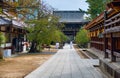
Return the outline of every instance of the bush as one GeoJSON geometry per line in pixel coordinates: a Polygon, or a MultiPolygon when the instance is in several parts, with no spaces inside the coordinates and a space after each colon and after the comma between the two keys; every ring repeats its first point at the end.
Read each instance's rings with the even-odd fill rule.
{"type": "MultiPolygon", "coordinates": [[[[3,33],[1,31],[0,34],[0,45],[1,47],[1,43],[2,45],[5,41],[5,37],[3,33]]],[[[0,47],[0,55],[0,59],[3,59],[3,49],[0,47]]]]}
{"type": "Polygon", "coordinates": [[[80,29],[75,38],[75,42],[80,46],[83,47],[87,47],[87,45],[90,40],[90,38],[88,36],[88,31],[82,28],[83,29],[80,29]]]}

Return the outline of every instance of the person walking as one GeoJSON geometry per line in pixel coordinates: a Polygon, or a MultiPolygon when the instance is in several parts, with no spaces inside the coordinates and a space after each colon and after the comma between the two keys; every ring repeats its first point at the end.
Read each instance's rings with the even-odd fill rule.
{"type": "Polygon", "coordinates": [[[73,44],[71,40],[70,43],[70,49],[72,49],[73,44]]]}
{"type": "Polygon", "coordinates": [[[56,43],[56,49],[59,49],[59,43],[56,43]]]}

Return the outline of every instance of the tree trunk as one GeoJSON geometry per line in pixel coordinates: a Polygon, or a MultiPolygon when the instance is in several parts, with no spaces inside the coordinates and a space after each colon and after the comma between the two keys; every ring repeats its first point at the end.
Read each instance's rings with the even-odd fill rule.
{"type": "Polygon", "coordinates": [[[29,53],[34,53],[38,52],[37,49],[37,43],[34,41],[32,41],[32,43],[29,53]]]}
{"type": "Polygon", "coordinates": [[[3,59],[3,50],[0,46],[0,59],[3,59]]]}

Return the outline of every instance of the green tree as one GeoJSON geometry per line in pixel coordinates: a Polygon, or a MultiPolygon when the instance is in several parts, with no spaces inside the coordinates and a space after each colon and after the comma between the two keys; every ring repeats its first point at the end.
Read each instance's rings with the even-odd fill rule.
{"type": "Polygon", "coordinates": [[[1,43],[2,45],[5,41],[6,40],[4,35],[1,31],[0,34],[0,59],[3,59],[3,49],[1,47],[1,43]]]}
{"type": "Polygon", "coordinates": [[[17,12],[21,18],[29,20],[27,19],[39,19],[39,18],[47,16],[49,13],[50,15],[53,10],[53,8],[49,5],[42,1],[41,3],[41,0],[18,0],[18,6],[16,7],[17,11],[17,12]]]}
{"type": "Polygon", "coordinates": [[[91,15],[90,16],[89,19],[91,20],[98,16],[99,14],[105,10],[106,6],[107,3],[113,0],[86,0],[86,1],[89,5],[89,10],[88,8],[87,14],[91,15]]]}
{"type": "MultiPolygon", "coordinates": [[[[58,36],[62,34],[53,35],[56,34],[56,31],[59,31],[59,27],[63,27],[62,24],[58,24],[58,17],[53,16],[51,13],[53,9],[53,8],[50,7],[46,4],[39,2],[41,0],[37,0],[39,3],[40,5],[37,7],[38,11],[37,9],[38,14],[37,12],[37,17],[36,19],[28,20],[27,22],[29,26],[29,27],[26,28],[29,33],[27,35],[28,38],[31,42],[31,47],[29,52],[35,52],[40,51],[40,48],[42,44],[46,44],[48,45],[53,41],[55,41],[55,36],[57,39],[57,36],[60,42],[61,40],[61,36],[58,36]]],[[[27,6],[30,7],[32,6],[27,6]]]]}
{"type": "Polygon", "coordinates": [[[60,31],[61,32],[60,35],[61,39],[61,43],[62,43],[68,40],[68,38],[64,33],[60,31]]]}
{"type": "Polygon", "coordinates": [[[0,33],[0,45],[4,43],[6,39],[5,38],[4,34],[1,32],[0,33]]]}
{"type": "Polygon", "coordinates": [[[53,17],[50,12],[51,10],[50,8],[46,7],[48,5],[41,4],[41,0],[18,0],[18,8],[17,6],[18,11],[17,9],[18,15],[19,13],[22,17],[23,15],[23,19],[27,17],[25,16],[32,17],[32,19],[30,19],[26,18],[29,19],[25,22],[28,23],[29,26],[25,29],[28,31],[27,37],[29,40],[30,42],[31,40],[31,45],[30,52],[38,52],[36,51],[40,50],[40,48],[41,44],[45,43],[46,44],[50,44],[52,38],[51,34],[52,35],[54,30],[56,29],[56,25],[55,25],[57,21],[57,18],[53,17]]]}
{"type": "Polygon", "coordinates": [[[32,43],[31,47],[30,52],[38,52],[36,51],[40,50],[41,43],[42,44],[48,44],[48,45],[54,40],[56,36],[54,34],[57,32],[55,31],[59,29],[57,29],[58,19],[56,17],[52,16],[47,16],[49,17],[42,18],[38,20],[37,18],[37,20],[33,20],[29,21],[29,27],[27,27],[27,29],[29,33],[27,35],[28,38],[32,43]]]}
{"type": "Polygon", "coordinates": [[[58,42],[62,43],[66,41],[67,40],[67,36],[65,35],[64,34],[64,33],[59,30],[56,30],[53,36],[53,40],[54,42],[58,42]]]}
{"type": "Polygon", "coordinates": [[[40,2],[39,1],[41,0],[18,0],[18,6],[16,8],[18,14],[20,18],[25,19],[34,19],[38,16],[36,16],[38,12],[39,6],[41,6],[40,2]]]}
{"type": "Polygon", "coordinates": [[[75,38],[75,42],[79,45],[83,47],[86,47],[87,43],[89,42],[88,31],[82,28],[83,29],[80,29],[75,38]]]}

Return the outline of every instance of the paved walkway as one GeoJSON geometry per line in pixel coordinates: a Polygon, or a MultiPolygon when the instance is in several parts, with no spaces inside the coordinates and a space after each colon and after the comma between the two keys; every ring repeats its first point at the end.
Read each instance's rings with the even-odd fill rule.
{"type": "Polygon", "coordinates": [[[95,61],[97,60],[89,59],[81,59],[73,47],[73,49],[70,49],[70,47],[67,43],[64,47],[64,49],[59,50],[55,55],[41,66],[34,71],[30,73],[30,74],[25,77],[26,78],[103,78],[102,74],[97,71],[93,66],[94,64],[99,63],[95,61]]]}

